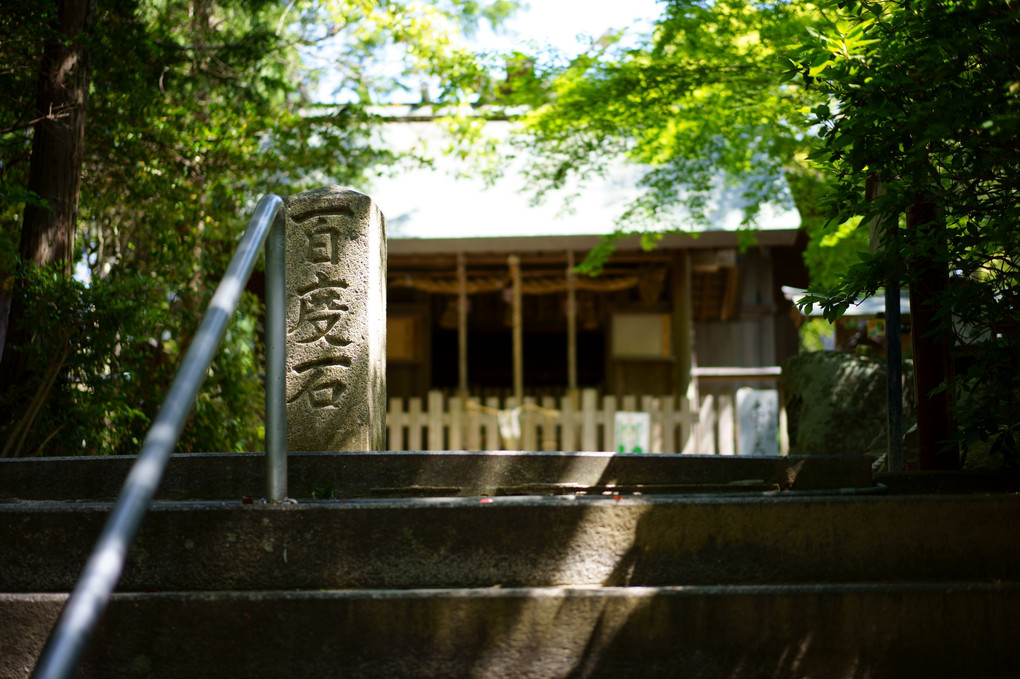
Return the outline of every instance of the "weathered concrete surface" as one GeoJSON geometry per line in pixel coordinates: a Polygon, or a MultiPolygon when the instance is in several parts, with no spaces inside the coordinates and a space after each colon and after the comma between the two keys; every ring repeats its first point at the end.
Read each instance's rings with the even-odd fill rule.
{"type": "MultiPolygon", "coordinates": [[[[143,522],[122,580],[121,591],[464,587],[520,587],[566,585],[620,585],[647,586],[732,583],[881,582],[1020,580],[1020,496],[946,496],[798,498],[660,498],[510,497],[502,498],[327,501],[278,506],[213,503],[157,504],[143,522]]],[[[108,504],[0,504],[0,591],[69,591],[107,515],[108,504]]]]}
{"type": "MultiPolygon", "coordinates": [[[[759,492],[772,489],[809,490],[872,487],[871,458],[862,456],[736,457],[680,455],[628,455],[604,453],[434,452],[369,452],[340,454],[316,453],[292,453],[288,456],[290,497],[300,498],[325,497],[353,499],[366,497],[407,496],[549,495],[585,492],[599,494],[605,492],[640,493],[759,492]]],[[[111,500],[116,497],[134,457],[76,457],[0,460],[0,500],[111,500]]],[[[265,486],[265,457],[257,453],[173,455],[156,497],[162,500],[237,500],[243,496],[262,497],[265,486]]]]}
{"type": "MultiPolygon", "coordinates": [[[[247,677],[453,678],[662,677],[763,678],[845,677],[878,679],[1001,678],[1020,676],[1020,645],[1016,641],[1020,588],[1015,584],[866,585],[572,589],[448,590],[416,591],[116,594],[77,677],[160,677],[164,678],[247,677]]],[[[64,599],[62,595],[0,595],[0,678],[25,678],[64,599]]]]}
{"type": "Polygon", "coordinates": [[[285,198],[287,217],[287,341],[286,382],[289,450],[379,450],[384,447],[386,390],[385,385],[386,265],[385,219],[370,197],[343,187],[329,186],[285,198]]]}
{"type": "Polygon", "coordinates": [[[1020,495],[1020,471],[1014,469],[1008,470],[981,469],[977,470],[945,471],[937,470],[888,473],[877,473],[874,479],[892,494],[902,495],[911,494],[982,494],[1005,493],[1020,495]]]}

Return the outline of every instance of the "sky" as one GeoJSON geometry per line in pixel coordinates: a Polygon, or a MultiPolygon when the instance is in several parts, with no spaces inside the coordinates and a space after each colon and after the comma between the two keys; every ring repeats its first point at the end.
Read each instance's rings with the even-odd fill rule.
{"type": "MultiPolygon", "coordinates": [[[[555,48],[568,59],[582,52],[586,44],[612,29],[626,29],[631,43],[640,35],[648,33],[655,19],[660,16],[664,8],[664,0],[530,0],[496,33],[485,23],[470,44],[480,51],[509,51],[516,48],[535,53],[549,47],[555,48]]],[[[336,83],[327,74],[313,91],[313,98],[320,102],[341,102],[356,99],[356,95],[349,91],[336,92],[336,83]]],[[[376,65],[382,74],[391,68],[398,70],[404,55],[395,50],[376,65]]],[[[417,90],[403,94],[394,94],[388,103],[415,103],[421,97],[417,90]]],[[[305,55],[312,63],[319,62],[329,73],[329,53],[317,55],[313,51],[305,55]]],[[[621,45],[629,45],[626,36],[621,45]]],[[[433,94],[439,94],[437,82],[433,94]]]]}
{"type": "Polygon", "coordinates": [[[664,7],[662,0],[531,0],[506,26],[506,35],[493,36],[491,31],[482,31],[479,36],[479,43],[486,48],[510,48],[524,41],[533,41],[539,45],[552,45],[571,55],[579,53],[585,43],[584,37],[597,38],[607,30],[634,27],[645,33],[653,21],[661,14],[664,7]]]}

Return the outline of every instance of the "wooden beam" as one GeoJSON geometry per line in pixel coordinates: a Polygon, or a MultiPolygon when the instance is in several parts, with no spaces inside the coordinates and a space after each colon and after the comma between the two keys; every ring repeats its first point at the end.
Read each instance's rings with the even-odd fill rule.
{"type": "MultiPolygon", "coordinates": [[[[576,236],[546,236],[447,238],[432,239],[424,238],[393,238],[388,240],[388,251],[390,255],[411,255],[420,256],[463,251],[473,254],[499,254],[514,253],[531,258],[532,253],[558,253],[560,257],[565,250],[587,251],[599,245],[604,237],[595,235],[580,235],[576,236]]],[[[670,249],[687,249],[700,250],[712,248],[739,248],[739,233],[727,231],[706,231],[695,235],[681,234],[665,234],[655,251],[646,254],[662,256],[670,249]]],[[[756,231],[757,246],[793,246],[800,232],[799,228],[756,231]]],[[[613,262],[628,254],[645,254],[641,240],[639,236],[630,236],[617,242],[613,262]]]]}
{"type": "Polygon", "coordinates": [[[720,312],[720,320],[726,321],[731,320],[736,317],[740,299],[740,269],[735,266],[725,268],[726,275],[725,290],[720,312]]]}
{"type": "Polygon", "coordinates": [[[775,381],[781,379],[781,366],[738,367],[716,366],[692,369],[692,374],[702,380],[732,381],[765,380],[775,381]]]}

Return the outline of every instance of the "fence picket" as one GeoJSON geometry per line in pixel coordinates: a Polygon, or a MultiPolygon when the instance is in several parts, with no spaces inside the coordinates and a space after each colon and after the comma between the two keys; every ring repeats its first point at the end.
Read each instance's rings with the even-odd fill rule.
{"type": "Polygon", "coordinates": [[[485,398],[485,404],[486,408],[483,412],[481,417],[484,436],[484,441],[482,449],[488,451],[496,451],[501,450],[497,413],[500,408],[498,397],[493,396],[485,398]]]}
{"type": "Polygon", "coordinates": [[[558,451],[557,426],[562,416],[561,412],[556,410],[556,403],[554,397],[546,395],[541,398],[541,406],[543,410],[541,419],[540,432],[540,445],[542,451],[558,451]],[[554,412],[556,415],[549,415],[554,412]]]}
{"type": "Polygon", "coordinates": [[[520,443],[522,450],[530,451],[537,450],[537,414],[535,408],[537,400],[533,397],[524,397],[523,402],[523,406],[520,412],[520,420],[521,434],[520,443]]]}
{"type": "Polygon", "coordinates": [[[464,450],[463,439],[465,421],[464,414],[464,405],[462,399],[458,396],[454,396],[449,399],[449,444],[450,450],[464,450]]]}
{"type": "Polygon", "coordinates": [[[427,432],[428,450],[441,450],[445,449],[444,440],[444,435],[443,416],[444,412],[443,403],[443,395],[441,391],[433,390],[428,393],[427,428],[427,432]]]}
{"type": "Polygon", "coordinates": [[[711,394],[706,394],[703,398],[701,405],[701,448],[698,452],[708,454],[717,454],[716,441],[716,435],[717,413],[715,405],[715,397],[711,394]]]}
{"type": "Polygon", "coordinates": [[[481,419],[481,412],[478,401],[471,399],[467,399],[466,406],[467,446],[468,450],[477,451],[483,450],[482,442],[481,419]]]}
{"type": "Polygon", "coordinates": [[[662,453],[662,430],[663,424],[661,411],[659,407],[659,400],[649,395],[644,395],[640,397],[641,410],[650,414],[650,418],[649,447],[647,452],[652,453],[662,453]]]}
{"type": "Polygon", "coordinates": [[[736,433],[734,423],[734,395],[731,390],[725,389],[718,394],[718,436],[717,443],[719,455],[735,455],[735,437],[736,433]]]}
{"type": "Polygon", "coordinates": [[[603,398],[603,406],[600,412],[600,417],[603,428],[603,434],[604,450],[612,452],[616,452],[615,421],[615,415],[617,410],[616,403],[616,397],[613,395],[605,395],[603,398]]]}
{"type": "Polygon", "coordinates": [[[418,451],[423,449],[422,442],[422,429],[423,425],[422,416],[422,399],[417,397],[411,397],[409,401],[407,417],[408,426],[407,437],[407,449],[413,451],[418,451]]]}
{"type": "Polygon", "coordinates": [[[685,454],[693,454],[702,453],[700,445],[703,427],[700,420],[700,404],[698,400],[694,380],[689,383],[686,394],[680,396],[681,427],[679,431],[680,438],[677,445],[677,450],[685,454]]]}
{"type": "Polygon", "coordinates": [[[582,419],[581,442],[581,450],[587,452],[593,452],[598,449],[597,436],[597,413],[596,415],[598,396],[597,391],[593,389],[584,389],[582,392],[582,404],[581,413],[582,419]]]}
{"type": "Polygon", "coordinates": [[[676,433],[678,421],[678,414],[675,408],[676,397],[670,395],[663,396],[660,400],[662,406],[661,411],[661,452],[666,453],[673,453],[677,452],[676,441],[676,433]]]}
{"type": "Polygon", "coordinates": [[[405,416],[403,410],[403,399],[396,397],[389,399],[389,411],[387,415],[388,442],[387,446],[389,450],[400,451],[407,450],[404,446],[404,438],[403,434],[404,430],[405,416]]]}
{"type": "Polygon", "coordinates": [[[577,428],[576,415],[574,403],[574,398],[569,394],[561,397],[561,418],[560,422],[561,436],[561,446],[564,451],[569,452],[573,452],[577,450],[577,428]]]}

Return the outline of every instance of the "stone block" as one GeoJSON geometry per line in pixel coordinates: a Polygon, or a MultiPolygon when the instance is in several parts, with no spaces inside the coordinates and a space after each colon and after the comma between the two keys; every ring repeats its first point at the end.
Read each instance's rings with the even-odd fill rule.
{"type": "Polygon", "coordinates": [[[741,387],[736,394],[738,422],[739,454],[746,455],[769,455],[774,456],[780,454],[778,439],[779,417],[779,397],[776,389],[755,389],[748,387],[741,387]]]}
{"type": "Polygon", "coordinates": [[[287,446],[291,451],[356,451],[379,450],[384,446],[386,402],[385,370],[386,286],[386,253],[385,218],[369,196],[338,186],[328,186],[285,198],[287,214],[287,342],[286,383],[288,427],[287,446]]]}
{"type": "MultiPolygon", "coordinates": [[[[881,454],[886,449],[887,427],[887,372],[884,360],[842,352],[808,352],[786,359],[782,365],[781,392],[786,410],[791,454],[881,454]]],[[[903,418],[905,431],[914,423],[914,395],[911,362],[904,362],[903,418]]]]}

